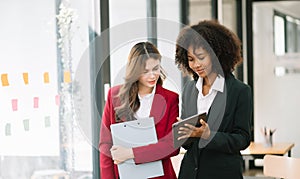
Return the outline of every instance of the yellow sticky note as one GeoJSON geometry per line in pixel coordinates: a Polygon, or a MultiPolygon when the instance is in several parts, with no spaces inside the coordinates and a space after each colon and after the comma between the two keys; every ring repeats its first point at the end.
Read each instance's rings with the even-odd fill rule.
{"type": "Polygon", "coordinates": [[[65,71],[64,74],[64,82],[66,83],[70,83],[71,81],[71,76],[70,71],[65,71]]]}
{"type": "Polygon", "coordinates": [[[23,79],[26,86],[28,83],[28,73],[26,72],[27,73],[23,73],[23,79]]]}
{"type": "Polygon", "coordinates": [[[2,87],[3,86],[9,86],[8,77],[8,75],[6,74],[1,74],[2,87]]]}
{"type": "Polygon", "coordinates": [[[44,83],[49,83],[49,74],[50,73],[46,72],[44,74],[44,83]]]}

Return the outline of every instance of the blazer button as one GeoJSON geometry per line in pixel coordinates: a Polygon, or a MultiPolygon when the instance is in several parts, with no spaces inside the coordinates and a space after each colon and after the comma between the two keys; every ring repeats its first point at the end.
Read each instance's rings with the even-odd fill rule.
{"type": "Polygon", "coordinates": [[[199,169],[197,167],[193,169],[196,171],[199,169]]]}

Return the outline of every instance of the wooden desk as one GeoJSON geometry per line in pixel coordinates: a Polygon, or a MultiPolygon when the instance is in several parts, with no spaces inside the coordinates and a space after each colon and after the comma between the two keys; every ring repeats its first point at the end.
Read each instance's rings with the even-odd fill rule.
{"type": "Polygon", "coordinates": [[[265,147],[263,143],[261,143],[251,142],[248,148],[244,150],[241,151],[241,153],[245,162],[245,170],[248,170],[249,168],[249,160],[259,159],[257,158],[263,159],[264,156],[268,154],[275,155],[279,155],[284,156],[282,155],[288,154],[289,157],[291,157],[291,151],[294,146],[294,143],[274,143],[272,147],[265,147]]]}

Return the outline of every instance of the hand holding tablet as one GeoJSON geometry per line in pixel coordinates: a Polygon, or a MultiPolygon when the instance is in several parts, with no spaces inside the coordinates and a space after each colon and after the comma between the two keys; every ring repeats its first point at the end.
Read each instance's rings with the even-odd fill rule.
{"type": "Polygon", "coordinates": [[[182,131],[182,129],[187,128],[192,128],[199,127],[201,126],[200,119],[204,120],[205,122],[207,121],[206,117],[206,113],[201,113],[203,114],[197,114],[189,117],[185,119],[179,121],[173,124],[172,128],[173,136],[174,148],[178,148],[179,147],[186,141],[188,137],[186,137],[187,134],[182,131]]]}

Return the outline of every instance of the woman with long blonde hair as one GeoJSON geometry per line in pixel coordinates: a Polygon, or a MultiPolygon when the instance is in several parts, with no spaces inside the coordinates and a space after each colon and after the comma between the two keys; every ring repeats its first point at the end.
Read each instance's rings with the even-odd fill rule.
{"type": "Polygon", "coordinates": [[[173,147],[172,132],[172,124],[178,120],[176,118],[179,114],[179,104],[178,94],[162,87],[163,82],[165,75],[161,67],[161,55],[155,46],[149,42],[140,42],[133,46],[129,55],[127,64],[124,84],[112,87],[109,91],[102,118],[99,147],[100,155],[100,168],[101,178],[108,179],[118,179],[119,175],[116,164],[120,164],[130,159],[134,160],[135,164],[140,164],[162,160],[164,175],[156,177],[158,179],[176,179],[176,175],[172,166],[170,157],[178,154],[179,150],[173,147]],[[158,142],[144,146],[129,148],[113,145],[110,127],[112,124],[144,118],[153,116],[158,142]]]}

